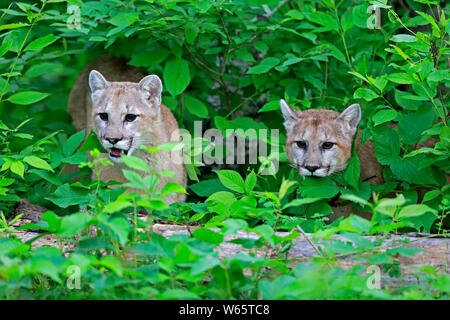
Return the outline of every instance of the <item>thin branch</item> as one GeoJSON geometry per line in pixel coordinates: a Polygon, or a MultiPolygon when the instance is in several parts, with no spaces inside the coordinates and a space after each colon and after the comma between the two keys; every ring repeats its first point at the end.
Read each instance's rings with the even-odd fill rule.
{"type": "Polygon", "coordinates": [[[228,43],[227,50],[225,55],[223,64],[221,72],[222,77],[225,71],[226,67],[226,66],[230,52],[231,52],[231,43],[232,43],[228,30],[226,26],[223,18],[220,12],[216,6],[214,6],[215,9],[220,19],[223,26],[224,31],[226,35],[228,43]]]}
{"type": "Polygon", "coordinates": [[[319,255],[325,258],[325,257],[312,242],[303,230],[298,224],[297,227],[296,225],[298,231],[300,231],[300,232],[308,242],[319,255]]]}
{"type": "MultiPolygon", "coordinates": [[[[175,33],[174,36],[179,39],[182,43],[182,44],[188,51],[194,60],[196,62],[200,65],[205,69],[218,76],[220,76],[220,72],[217,71],[211,68],[201,61],[200,61],[186,44],[184,41],[183,37],[178,33],[178,31],[174,25],[168,20],[167,19],[162,12],[151,4],[148,4],[156,11],[157,11],[167,24],[171,26],[175,33]]],[[[215,80],[220,82],[218,78],[213,77],[215,80]]]]}

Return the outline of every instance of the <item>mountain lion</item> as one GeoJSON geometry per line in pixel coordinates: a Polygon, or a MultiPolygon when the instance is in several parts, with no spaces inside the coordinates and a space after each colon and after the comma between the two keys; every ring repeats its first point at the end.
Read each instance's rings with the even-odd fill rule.
{"type": "MultiPolygon", "coordinates": [[[[300,111],[294,109],[281,99],[280,104],[282,113],[285,120],[284,125],[286,129],[286,153],[288,158],[296,167],[300,175],[323,177],[345,170],[351,155],[353,139],[361,116],[361,110],[359,104],[353,104],[340,113],[331,110],[315,109],[300,111]]],[[[368,141],[364,145],[360,145],[361,136],[357,136],[356,149],[360,162],[360,176],[362,180],[366,180],[373,184],[383,183],[382,168],[374,155],[372,142],[368,141]]]]}
{"type": "MultiPolygon", "coordinates": [[[[72,116],[73,124],[78,131],[85,129],[89,132],[92,128],[115,165],[102,168],[100,179],[104,182],[111,181],[127,182],[121,171],[126,168],[120,155],[131,155],[141,158],[155,171],[173,171],[176,179],[171,179],[164,176],[160,178],[160,186],[164,186],[167,182],[174,181],[186,188],[186,175],[184,165],[178,161],[172,161],[171,155],[175,155],[181,160],[180,154],[166,151],[159,152],[154,156],[150,153],[140,149],[140,146],[153,147],[172,141],[179,141],[178,124],[172,113],[165,105],[161,104],[162,83],[157,75],[146,75],[138,68],[127,66],[125,62],[111,55],[105,55],[86,66],[76,80],[69,97],[68,110],[72,116]]],[[[166,203],[181,202],[185,200],[185,194],[171,194],[165,199],[166,203]]],[[[143,194],[142,190],[129,189],[128,192],[136,191],[143,194]]]]}
{"type": "MultiPolygon", "coordinates": [[[[324,177],[345,170],[351,156],[353,139],[359,122],[361,118],[361,110],[359,104],[353,104],[340,113],[331,110],[313,109],[302,111],[294,109],[283,100],[279,101],[284,120],[284,124],[286,131],[286,153],[288,158],[302,176],[309,176],[324,177]]],[[[384,183],[382,172],[383,166],[378,162],[374,152],[372,141],[368,140],[365,144],[360,145],[361,135],[356,136],[356,152],[360,161],[360,179],[375,185],[384,183]]],[[[348,216],[352,211],[370,220],[371,215],[367,213],[356,211],[349,205],[333,206],[333,215],[329,216],[331,221],[341,216],[348,216]]],[[[423,142],[416,144],[416,148],[426,147],[433,148],[436,142],[432,137],[423,142]]],[[[427,190],[423,188],[417,188],[419,202],[427,190]]],[[[446,175],[447,185],[450,180],[446,175]]]]}

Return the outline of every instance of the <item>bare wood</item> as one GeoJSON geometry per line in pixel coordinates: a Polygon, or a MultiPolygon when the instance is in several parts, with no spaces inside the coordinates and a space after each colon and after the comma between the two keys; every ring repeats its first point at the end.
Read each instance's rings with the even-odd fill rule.
{"type": "MultiPolygon", "coordinates": [[[[382,240],[381,252],[396,247],[421,249],[423,251],[411,256],[397,256],[402,276],[401,278],[392,278],[382,272],[382,285],[390,284],[390,287],[395,287],[420,283],[421,280],[412,275],[417,274],[419,268],[426,266],[431,266],[441,274],[449,274],[450,239],[427,234],[414,233],[399,235],[388,235],[382,238],[378,236],[365,236],[369,241],[382,240]]],[[[317,256],[317,246],[323,247],[323,240],[319,241],[312,246],[309,239],[312,235],[307,233],[292,240],[292,246],[287,254],[287,258],[281,258],[276,254],[278,250],[270,250],[271,254],[267,256],[267,248],[244,249],[240,244],[229,243],[236,239],[259,239],[259,235],[253,232],[238,231],[235,235],[226,235],[224,240],[216,249],[219,258],[223,259],[234,256],[239,253],[252,254],[256,256],[285,261],[287,265],[294,267],[297,263],[310,263],[312,257],[317,256]]],[[[19,203],[16,214],[24,214],[21,218],[13,224],[17,227],[32,222],[37,222],[42,214],[46,209],[31,204],[25,200],[19,203]]],[[[186,226],[163,224],[153,224],[152,231],[168,238],[176,234],[185,234],[189,236],[191,232],[200,227],[189,226],[189,231],[186,226]]],[[[52,235],[46,235],[33,242],[33,247],[50,246],[59,247],[65,254],[68,249],[73,248],[73,244],[61,241],[52,235]]],[[[361,260],[356,260],[356,255],[341,255],[334,265],[347,269],[357,265],[361,265],[361,260]]],[[[39,233],[32,231],[14,231],[17,238],[25,242],[39,236],[39,233]]],[[[351,242],[351,241],[339,235],[334,235],[329,239],[351,242]]],[[[287,237],[291,232],[276,232],[277,237],[287,237]]],[[[7,234],[0,234],[0,236],[7,236],[7,234]]]]}

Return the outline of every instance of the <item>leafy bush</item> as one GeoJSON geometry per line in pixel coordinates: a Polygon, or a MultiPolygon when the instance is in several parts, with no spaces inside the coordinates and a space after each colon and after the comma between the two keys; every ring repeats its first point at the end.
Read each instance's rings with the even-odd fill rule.
{"type": "Polygon", "coordinates": [[[367,28],[374,16],[366,11],[370,1],[267,1],[264,6],[258,1],[180,1],[164,2],[142,1],[45,1],[39,2],[14,2],[2,7],[0,33],[0,209],[2,213],[0,247],[0,298],[106,298],[209,299],[424,298],[448,298],[449,277],[424,266],[419,276],[428,283],[392,290],[368,290],[365,271],[362,266],[345,269],[339,267],[339,254],[357,255],[367,265],[379,265],[392,276],[402,276],[395,257],[417,253],[404,247],[384,251],[380,240],[370,243],[362,236],[415,231],[448,235],[449,200],[446,173],[449,168],[450,130],[448,126],[449,50],[448,8],[439,7],[439,1],[405,1],[404,7],[375,1],[380,10],[381,29],[367,28]],[[193,133],[195,120],[225,133],[227,129],[280,129],[280,145],[286,141],[278,106],[281,98],[301,109],[326,108],[340,111],[353,102],[361,103],[363,114],[360,126],[363,143],[372,139],[377,160],[384,165],[384,185],[373,186],[359,178],[359,159],[354,153],[346,172],[324,179],[302,179],[289,166],[282,146],[278,153],[276,140],[268,139],[271,153],[256,164],[236,166],[204,166],[199,163],[187,168],[191,179],[188,202],[166,206],[163,201],[168,194],[186,191],[175,183],[156,189],[160,176],[169,173],[153,172],[137,158],[125,157],[127,186],[149,191],[142,196],[124,193],[125,188],[108,188],[108,184],[89,177],[111,163],[99,156],[100,146],[92,133],[78,150],[86,133],[73,130],[66,103],[73,81],[86,63],[107,52],[126,57],[129,64],[159,75],[164,82],[163,101],[174,113],[180,125],[193,133]],[[22,197],[49,209],[39,222],[21,229],[40,229],[69,245],[69,250],[48,247],[32,248],[33,239],[25,243],[15,238],[12,223],[6,220],[22,197]],[[300,230],[313,233],[313,241],[321,240],[325,248],[313,258],[292,268],[286,254],[300,230]],[[239,230],[255,232],[260,240],[242,239],[232,240],[246,249],[267,251],[263,257],[242,253],[221,260],[214,249],[239,230]],[[201,226],[189,235],[175,235],[168,239],[150,231],[154,222],[169,220],[179,224],[201,226]],[[371,212],[371,222],[354,215],[328,223],[334,207],[330,199],[345,199],[357,211],[371,212]],[[72,290],[65,283],[74,265],[80,269],[82,290],[72,290]],[[279,171],[272,175],[260,174],[279,156],[281,162],[279,171]],[[79,173],[64,173],[68,164],[82,167],[79,173]],[[353,242],[330,239],[337,233],[353,242]],[[283,238],[274,233],[285,230],[292,233],[283,238]],[[147,220],[138,218],[143,209],[149,215],[147,220]],[[143,179],[135,171],[147,173],[143,179]],[[90,152],[92,160],[88,161],[85,152],[90,152]]]}

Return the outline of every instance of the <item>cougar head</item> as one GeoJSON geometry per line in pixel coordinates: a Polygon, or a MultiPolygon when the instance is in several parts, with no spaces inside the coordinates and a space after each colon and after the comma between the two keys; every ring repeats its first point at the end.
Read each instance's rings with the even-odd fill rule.
{"type": "Polygon", "coordinates": [[[280,105],[284,120],[284,124],[286,131],[286,153],[288,158],[297,169],[300,175],[305,176],[311,176],[324,177],[340,171],[345,170],[351,154],[353,138],[356,132],[361,116],[361,110],[359,104],[353,104],[340,113],[331,110],[317,109],[313,109],[302,111],[294,109],[281,99],[280,105]]]}
{"type": "Polygon", "coordinates": [[[109,158],[116,163],[122,163],[121,154],[130,155],[143,144],[149,146],[151,145],[152,137],[154,133],[152,124],[160,120],[160,111],[162,84],[158,76],[154,75],[150,75],[143,78],[139,83],[123,82],[108,82],[99,71],[91,70],[89,77],[89,85],[91,90],[92,110],[92,115],[94,119],[94,130],[103,146],[108,152],[109,158]]]}

